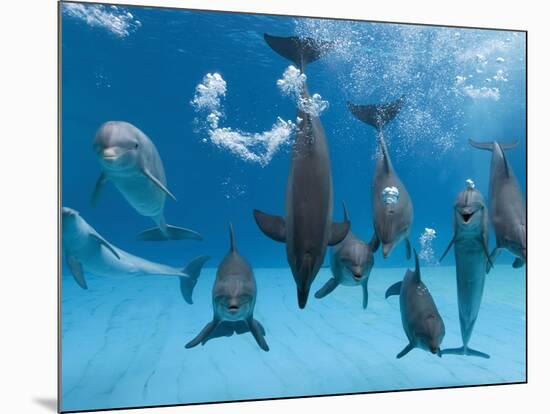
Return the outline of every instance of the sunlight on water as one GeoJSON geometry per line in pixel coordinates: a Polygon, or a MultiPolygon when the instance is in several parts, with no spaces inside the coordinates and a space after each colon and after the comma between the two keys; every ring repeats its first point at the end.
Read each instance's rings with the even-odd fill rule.
{"type": "Polygon", "coordinates": [[[479,31],[390,24],[379,24],[360,22],[344,22],[316,19],[295,19],[296,34],[334,43],[333,49],[323,57],[323,62],[338,74],[335,79],[349,100],[363,104],[390,101],[406,92],[406,104],[394,123],[400,135],[388,134],[388,146],[392,146],[392,140],[399,140],[399,145],[393,145],[392,152],[397,157],[406,156],[413,149],[418,155],[431,156],[447,152],[454,148],[461,131],[460,127],[465,121],[464,105],[468,101],[476,103],[499,101],[504,93],[514,93],[506,83],[516,75],[509,68],[518,65],[517,50],[522,47],[523,38],[516,33],[496,32],[489,35],[479,31]]]}
{"type": "Polygon", "coordinates": [[[137,30],[142,25],[140,21],[134,18],[133,14],[124,8],[113,5],[109,6],[103,5],[87,5],[75,3],[65,3],[63,7],[63,12],[69,17],[81,20],[88,24],[89,26],[102,28],[121,38],[127,37],[133,32],[137,30]]]}

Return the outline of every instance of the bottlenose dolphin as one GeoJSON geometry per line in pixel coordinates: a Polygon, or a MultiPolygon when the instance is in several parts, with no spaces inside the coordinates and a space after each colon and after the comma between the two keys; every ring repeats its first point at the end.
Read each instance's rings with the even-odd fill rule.
{"type": "Polygon", "coordinates": [[[77,284],[83,289],[87,289],[87,284],[84,273],[88,272],[97,276],[111,277],[132,275],[137,276],[175,276],[179,278],[182,296],[187,303],[192,304],[192,293],[203,265],[210,258],[206,256],[201,256],[194,259],[183,269],[174,268],[170,266],[149,261],[133,255],[118,248],[108,242],[73,209],[66,207],[62,207],[62,248],[70,270],[77,284]]]}
{"type": "MultiPolygon", "coordinates": [[[[349,222],[339,223],[332,223],[333,192],[331,171],[328,147],[323,127],[318,116],[310,115],[299,108],[297,117],[301,119],[297,127],[296,137],[293,145],[291,165],[288,180],[286,198],[286,217],[269,215],[254,209],[254,217],[261,231],[273,240],[286,243],[287,259],[297,286],[298,302],[299,306],[302,310],[306,305],[311,285],[322,265],[328,244],[332,246],[342,241],[349,230],[349,222]]],[[[276,37],[265,34],[265,40],[273,50],[298,65],[303,73],[306,64],[317,60],[332,44],[328,42],[320,42],[310,38],[288,37],[276,37]]],[[[310,98],[306,86],[301,92],[303,99],[310,98]]]]}
{"type": "Polygon", "coordinates": [[[470,144],[476,148],[491,151],[492,155],[489,189],[489,215],[496,237],[496,246],[490,256],[493,264],[501,248],[509,250],[516,258],[513,263],[514,269],[523,266],[527,259],[526,220],[525,206],[520,188],[514,173],[505,156],[504,151],[518,146],[518,141],[512,143],[486,142],[476,142],[470,139],[470,144]]]}
{"type": "Polygon", "coordinates": [[[121,121],[110,121],[101,125],[96,134],[93,144],[102,171],[96,183],[92,198],[92,206],[96,204],[104,185],[108,181],[112,181],[117,188],[132,207],[140,214],[151,218],[158,226],[144,231],[138,235],[139,239],[152,241],[190,239],[201,239],[200,234],[191,230],[166,224],[164,216],[164,206],[166,195],[176,200],[174,195],[168,190],[163,164],[159,154],[153,142],[140,130],[130,123],[121,121]]]}
{"type": "Polygon", "coordinates": [[[400,358],[404,356],[416,347],[426,350],[441,357],[440,345],[445,334],[445,326],[431,295],[427,288],[421,280],[418,256],[415,248],[414,252],[415,260],[415,268],[414,272],[408,269],[402,282],[398,282],[391,286],[386,292],[385,297],[387,298],[393,295],[400,295],[400,305],[401,317],[404,330],[410,343],[395,357],[400,358]]]}
{"type": "Polygon", "coordinates": [[[483,294],[487,266],[490,261],[488,251],[488,216],[482,194],[473,186],[473,182],[468,181],[467,188],[458,194],[454,207],[454,236],[440,259],[440,263],[453,245],[455,253],[458,305],[463,346],[459,348],[442,350],[442,354],[472,355],[486,358],[490,355],[469,348],[468,344],[477,318],[483,294]]]}
{"type": "Polygon", "coordinates": [[[213,313],[213,318],[192,341],[185,345],[187,349],[197,346],[200,342],[203,346],[210,339],[223,336],[231,336],[235,333],[240,334],[247,332],[251,332],[261,349],[269,352],[269,348],[265,340],[265,331],[263,327],[253,316],[257,290],[256,283],[252,268],[242,256],[237,252],[232,224],[230,227],[230,250],[219,265],[212,293],[213,313]]]}
{"type": "Polygon", "coordinates": [[[375,233],[371,243],[375,252],[381,243],[383,256],[387,258],[395,246],[403,239],[406,244],[406,257],[410,260],[411,250],[410,242],[408,238],[413,219],[413,208],[411,199],[405,187],[393,167],[385,141],[383,131],[384,126],[395,117],[403,105],[404,96],[397,100],[388,104],[370,105],[356,105],[348,102],[348,107],[351,113],[358,119],[374,127],[377,133],[377,140],[380,152],[377,159],[373,183],[371,188],[372,194],[371,198],[375,233]]]}
{"type": "MultiPolygon", "coordinates": [[[[333,291],[338,285],[351,286],[361,286],[363,293],[363,309],[366,309],[368,304],[368,282],[371,270],[374,264],[374,257],[371,246],[358,238],[354,234],[350,229],[343,241],[336,245],[332,248],[331,263],[331,269],[333,277],[327,281],[325,285],[315,293],[315,298],[323,298],[333,291]]],[[[346,207],[344,203],[344,221],[349,222],[349,215],[346,207]]]]}

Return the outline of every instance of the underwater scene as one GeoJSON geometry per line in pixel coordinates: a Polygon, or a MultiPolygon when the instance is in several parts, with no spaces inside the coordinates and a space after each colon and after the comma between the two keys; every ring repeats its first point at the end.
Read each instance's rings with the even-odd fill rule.
{"type": "Polygon", "coordinates": [[[64,2],[60,3],[61,79],[61,309],[60,399],[63,412],[526,382],[526,32],[511,31],[64,2]]]}

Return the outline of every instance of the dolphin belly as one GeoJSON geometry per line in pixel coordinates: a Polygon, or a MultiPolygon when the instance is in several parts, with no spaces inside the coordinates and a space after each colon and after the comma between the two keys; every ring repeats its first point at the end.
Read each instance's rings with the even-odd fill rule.
{"type": "Polygon", "coordinates": [[[147,177],[137,171],[133,174],[122,178],[118,177],[110,177],[114,184],[131,206],[141,215],[148,217],[156,217],[162,215],[166,196],[164,192],[147,177]]]}
{"type": "Polygon", "coordinates": [[[458,242],[455,248],[458,302],[460,325],[464,346],[468,345],[479,312],[485,284],[486,270],[487,259],[483,251],[483,247],[480,242],[475,244],[478,248],[466,248],[458,242]]]}

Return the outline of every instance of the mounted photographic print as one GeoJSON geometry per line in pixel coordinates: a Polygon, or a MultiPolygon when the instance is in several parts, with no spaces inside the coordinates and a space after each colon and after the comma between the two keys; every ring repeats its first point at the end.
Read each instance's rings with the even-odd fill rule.
{"type": "Polygon", "coordinates": [[[526,232],[526,77],[527,35],[525,31],[331,19],[62,1],[59,5],[60,45],[60,256],[59,410],[70,412],[364,393],[526,382],[526,232]]]}

